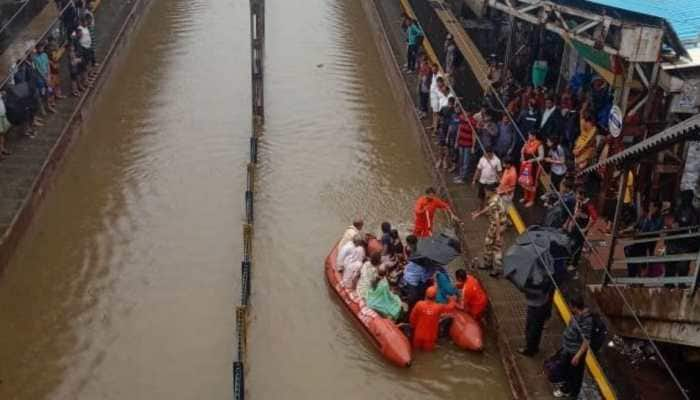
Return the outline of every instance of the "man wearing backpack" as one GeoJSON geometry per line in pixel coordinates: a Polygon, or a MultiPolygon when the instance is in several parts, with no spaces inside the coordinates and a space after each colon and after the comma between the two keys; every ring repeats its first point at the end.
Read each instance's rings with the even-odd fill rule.
{"type": "Polygon", "coordinates": [[[585,365],[585,360],[586,354],[591,345],[595,322],[594,317],[590,310],[585,306],[582,294],[574,293],[569,300],[569,304],[573,315],[572,319],[562,335],[562,344],[559,353],[559,361],[560,375],[563,379],[562,383],[553,393],[554,398],[569,398],[576,399],[581,389],[585,365]]]}

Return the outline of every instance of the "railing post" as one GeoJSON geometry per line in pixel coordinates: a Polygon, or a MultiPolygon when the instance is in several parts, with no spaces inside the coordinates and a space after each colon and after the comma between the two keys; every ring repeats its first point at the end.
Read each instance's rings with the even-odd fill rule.
{"type": "Polygon", "coordinates": [[[699,250],[698,255],[695,264],[695,269],[693,283],[691,289],[691,296],[693,296],[698,288],[700,276],[700,252],[699,250]]]}
{"type": "Polygon", "coordinates": [[[622,170],[622,174],[620,178],[619,188],[617,201],[614,216],[613,223],[610,246],[610,250],[605,267],[606,272],[604,275],[603,285],[610,283],[611,269],[617,242],[618,231],[620,222],[620,210],[623,203],[629,170],[629,166],[625,165],[622,170]]]}

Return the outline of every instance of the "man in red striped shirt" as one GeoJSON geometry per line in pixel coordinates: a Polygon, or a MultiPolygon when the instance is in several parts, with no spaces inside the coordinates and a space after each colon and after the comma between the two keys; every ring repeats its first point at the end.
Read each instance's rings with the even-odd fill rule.
{"type": "Polygon", "coordinates": [[[457,146],[459,153],[459,162],[460,166],[458,175],[454,180],[455,183],[462,183],[468,179],[468,171],[475,144],[474,135],[474,131],[476,124],[476,120],[474,119],[471,111],[464,111],[459,116],[459,128],[457,142],[457,146]]]}

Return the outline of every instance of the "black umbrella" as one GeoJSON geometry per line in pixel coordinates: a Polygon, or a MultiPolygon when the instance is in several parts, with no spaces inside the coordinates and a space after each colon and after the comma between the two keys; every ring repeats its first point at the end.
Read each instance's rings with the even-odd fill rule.
{"type": "Polygon", "coordinates": [[[416,253],[409,260],[421,265],[426,266],[443,266],[448,264],[458,257],[461,253],[459,242],[455,238],[443,233],[419,240],[416,253]]]}
{"type": "Polygon", "coordinates": [[[554,264],[555,260],[567,257],[570,253],[572,244],[569,236],[557,229],[537,226],[532,226],[527,231],[516,238],[515,243],[507,251],[504,257],[504,275],[517,287],[522,289],[527,286],[540,287],[548,280],[550,275],[554,273],[554,264]]]}

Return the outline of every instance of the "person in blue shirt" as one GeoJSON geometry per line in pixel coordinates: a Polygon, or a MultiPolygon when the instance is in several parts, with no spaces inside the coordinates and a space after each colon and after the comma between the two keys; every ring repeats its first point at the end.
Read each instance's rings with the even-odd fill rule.
{"type": "Polygon", "coordinates": [[[423,298],[426,284],[425,268],[411,261],[404,267],[404,271],[400,283],[401,292],[403,297],[411,309],[414,304],[423,298]]]}
{"type": "Polygon", "coordinates": [[[424,35],[416,20],[406,16],[407,20],[407,26],[406,30],[408,47],[407,48],[407,62],[405,66],[406,71],[410,72],[414,72],[416,68],[416,61],[418,50],[422,42],[424,35]]]}
{"type": "Polygon", "coordinates": [[[440,304],[447,304],[450,296],[458,296],[458,291],[453,284],[450,279],[447,273],[441,268],[435,275],[435,282],[437,289],[436,299],[435,301],[440,304]]]}
{"type": "Polygon", "coordinates": [[[382,222],[381,227],[382,234],[381,238],[381,242],[383,247],[382,255],[394,255],[393,246],[393,240],[391,236],[391,232],[392,228],[390,222],[382,222]]]}

